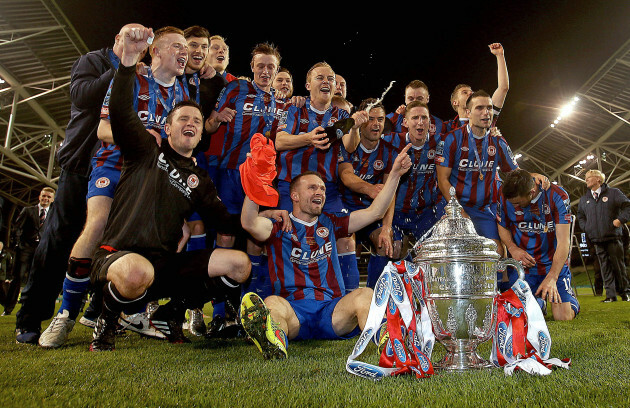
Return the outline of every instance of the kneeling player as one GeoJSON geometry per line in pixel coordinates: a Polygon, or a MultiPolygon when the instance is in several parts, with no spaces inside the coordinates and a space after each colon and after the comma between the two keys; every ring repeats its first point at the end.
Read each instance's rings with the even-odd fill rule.
{"type": "Polygon", "coordinates": [[[555,320],[572,320],[579,311],[579,304],[573,293],[571,286],[571,273],[569,269],[568,259],[570,244],[570,230],[571,220],[569,196],[561,187],[554,185],[544,191],[535,181],[531,174],[524,170],[518,169],[507,174],[505,181],[500,190],[498,211],[499,233],[502,241],[513,258],[521,262],[526,269],[525,279],[528,283],[542,308],[546,310],[545,301],[550,301],[552,305],[552,312],[555,320]]]}
{"type": "Polygon", "coordinates": [[[113,82],[110,103],[112,134],[123,155],[123,166],[100,248],[95,254],[92,269],[93,283],[104,283],[102,312],[97,321],[90,351],[113,350],[118,317],[122,309],[136,308],[152,298],[171,297],[169,304],[159,308],[152,316],[152,324],[160,329],[171,342],[185,342],[181,327],[186,306],[198,300],[206,288],[219,297],[231,291],[240,291],[238,284],[248,279],[251,266],[244,252],[225,249],[193,251],[184,253],[176,253],[181,234],[181,223],[195,211],[216,221],[217,231],[238,232],[238,217],[231,217],[217,195],[209,175],[193,163],[192,154],[201,137],[203,118],[200,107],[193,101],[181,101],[173,107],[166,119],[165,131],[168,137],[159,147],[152,136],[147,132],[133,108],[131,92],[135,76],[135,66],[152,33],[150,28],[125,28],[121,33],[123,48],[120,64],[113,82]]]}
{"type": "MultiPolygon", "coordinates": [[[[312,172],[303,173],[291,182],[290,191],[293,208],[291,215],[292,231],[283,232],[281,226],[268,219],[258,215],[258,205],[246,198],[241,217],[242,225],[255,239],[266,243],[269,257],[269,267],[275,295],[265,298],[266,306],[259,297],[252,293],[246,294],[241,305],[241,318],[243,326],[262,352],[265,358],[286,357],[286,339],[310,339],[314,338],[335,339],[356,335],[366,322],[373,291],[369,288],[360,288],[344,296],[344,284],[336,252],[336,239],[347,236],[383,217],[394,195],[400,178],[412,165],[408,154],[401,154],[394,163],[389,177],[382,190],[368,208],[346,214],[340,213],[332,214],[322,213],[326,197],[325,183],[319,174],[312,172]]],[[[407,152],[409,146],[402,151],[407,152]]]]}

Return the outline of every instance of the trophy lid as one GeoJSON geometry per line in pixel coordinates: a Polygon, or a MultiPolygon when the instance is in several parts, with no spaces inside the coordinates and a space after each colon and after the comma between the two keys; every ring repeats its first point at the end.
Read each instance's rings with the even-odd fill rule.
{"type": "Polygon", "coordinates": [[[493,240],[478,235],[471,219],[462,216],[462,207],[456,197],[455,187],[450,187],[451,198],[445,208],[446,215],[437,222],[430,237],[416,246],[416,256],[415,261],[441,260],[448,261],[460,259],[473,260],[498,260],[497,245],[493,240]]]}

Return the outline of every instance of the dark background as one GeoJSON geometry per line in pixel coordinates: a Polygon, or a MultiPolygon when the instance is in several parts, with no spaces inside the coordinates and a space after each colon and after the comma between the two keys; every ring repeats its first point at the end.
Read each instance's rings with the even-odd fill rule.
{"type": "Polygon", "coordinates": [[[455,116],[448,99],[456,83],[469,83],[473,89],[484,89],[492,94],[496,88],[496,58],[489,52],[488,44],[499,41],[504,45],[510,80],[510,89],[498,126],[514,150],[552,122],[559,110],[614,52],[630,38],[630,1],[569,1],[471,2],[461,6],[458,2],[439,1],[434,5],[408,6],[401,2],[373,3],[345,8],[337,2],[292,2],[287,4],[270,2],[209,2],[123,1],[58,0],[59,5],[90,49],[109,46],[122,25],[135,21],[155,29],[171,24],[183,29],[191,25],[202,25],[212,33],[224,36],[230,48],[230,63],[228,71],[238,76],[249,76],[250,50],[258,42],[271,42],[278,46],[282,55],[281,65],[292,71],[296,95],[307,95],[304,86],[306,70],[317,61],[326,61],[348,81],[348,99],[357,106],[364,97],[379,97],[393,79],[396,83],[384,100],[387,110],[392,111],[403,102],[405,84],[414,79],[421,79],[430,87],[430,111],[445,120],[455,116]]]}

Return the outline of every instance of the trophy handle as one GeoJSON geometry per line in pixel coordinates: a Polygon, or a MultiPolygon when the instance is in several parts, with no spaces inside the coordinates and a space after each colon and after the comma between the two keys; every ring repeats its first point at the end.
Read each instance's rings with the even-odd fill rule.
{"type": "Polygon", "coordinates": [[[498,261],[498,270],[501,271],[505,271],[507,267],[507,266],[511,266],[515,268],[517,270],[519,277],[520,280],[524,280],[525,276],[525,272],[523,267],[522,264],[514,259],[510,258],[506,258],[498,261]]]}

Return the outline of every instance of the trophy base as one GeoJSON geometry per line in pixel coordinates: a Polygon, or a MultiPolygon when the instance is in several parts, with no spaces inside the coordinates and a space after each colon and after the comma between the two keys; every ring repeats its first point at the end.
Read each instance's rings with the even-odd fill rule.
{"type": "Polygon", "coordinates": [[[465,351],[457,352],[459,351],[452,352],[448,351],[440,362],[433,364],[435,370],[443,370],[458,371],[473,370],[493,368],[494,366],[492,363],[484,359],[475,352],[477,351],[465,351]]]}

